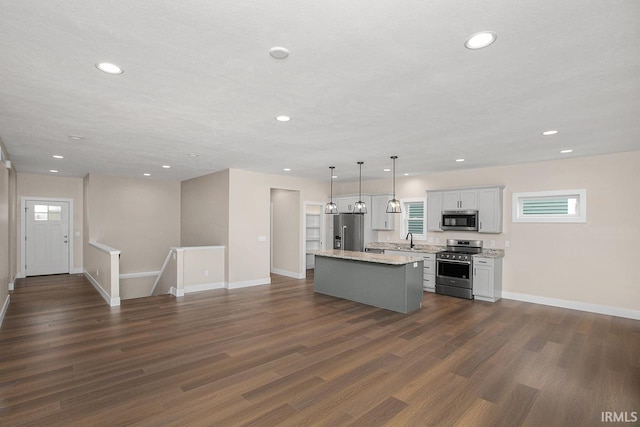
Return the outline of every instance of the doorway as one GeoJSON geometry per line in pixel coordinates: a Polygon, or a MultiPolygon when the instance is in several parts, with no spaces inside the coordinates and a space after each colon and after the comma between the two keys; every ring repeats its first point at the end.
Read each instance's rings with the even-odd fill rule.
{"type": "Polygon", "coordinates": [[[69,273],[73,250],[73,239],[71,235],[72,227],[72,200],[65,199],[27,198],[23,197],[22,202],[24,215],[22,219],[22,258],[23,276],[32,276],[69,273]]]}

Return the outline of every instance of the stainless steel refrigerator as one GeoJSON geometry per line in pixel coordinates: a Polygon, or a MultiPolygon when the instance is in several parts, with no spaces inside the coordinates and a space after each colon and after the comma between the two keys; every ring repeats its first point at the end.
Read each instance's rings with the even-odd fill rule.
{"type": "Polygon", "coordinates": [[[364,251],[364,214],[353,214],[345,213],[334,216],[333,230],[334,232],[334,249],[339,249],[353,251],[364,251]]]}

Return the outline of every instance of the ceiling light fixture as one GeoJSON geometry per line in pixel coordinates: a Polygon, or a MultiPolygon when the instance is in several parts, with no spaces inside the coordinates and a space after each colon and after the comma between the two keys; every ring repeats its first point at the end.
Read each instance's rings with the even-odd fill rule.
{"type": "Polygon", "coordinates": [[[393,163],[393,195],[392,199],[388,201],[386,212],[389,213],[402,213],[400,201],[396,199],[395,184],[395,162],[398,157],[396,156],[391,156],[393,163]]]}
{"type": "MultiPolygon", "coordinates": [[[[338,214],[338,210],[337,205],[333,202],[332,189],[333,183],[333,179],[330,179],[330,202],[325,205],[325,214],[338,214]]],[[[332,166],[328,168],[330,168],[330,176],[333,178],[334,175],[333,172],[335,168],[336,167],[332,166]]]]}
{"type": "Polygon", "coordinates": [[[48,171],[51,173],[57,173],[60,171],[52,169],[48,171]]]}
{"type": "Polygon", "coordinates": [[[188,153],[187,156],[189,157],[196,158],[194,157],[198,157],[201,155],[198,153],[188,153]]]}
{"type": "Polygon", "coordinates": [[[465,160],[464,158],[460,158],[458,159],[454,160],[457,162],[464,162],[465,160]]]}
{"type": "Polygon", "coordinates": [[[354,208],[353,213],[356,214],[366,214],[367,212],[367,208],[365,202],[362,201],[361,184],[361,173],[363,161],[358,161],[357,163],[359,166],[360,171],[359,174],[359,197],[358,201],[354,204],[354,208]]]}
{"type": "Polygon", "coordinates": [[[273,58],[278,59],[284,59],[288,57],[290,53],[289,50],[283,47],[274,47],[269,50],[269,53],[273,58]]]}
{"type": "Polygon", "coordinates": [[[62,159],[65,157],[61,155],[54,155],[51,157],[58,159],[62,159]]]}
{"type": "Polygon", "coordinates": [[[143,173],[144,177],[145,175],[147,177],[152,175],[149,173],[143,173]]]}
{"type": "Polygon", "coordinates": [[[162,165],[162,168],[168,169],[172,167],[169,165],[162,165]]]}
{"type": "Polygon", "coordinates": [[[560,153],[565,154],[567,154],[573,152],[573,150],[571,149],[567,149],[565,150],[561,150],[560,153]]]}
{"type": "Polygon", "coordinates": [[[332,175],[331,179],[332,177],[332,179],[336,179],[339,177],[336,175],[332,175]]]}
{"type": "Polygon", "coordinates": [[[382,170],[385,172],[391,172],[391,169],[390,168],[386,168],[382,170]]]}
{"type": "Polygon", "coordinates": [[[485,31],[476,33],[469,37],[465,43],[465,47],[469,49],[480,49],[488,46],[494,42],[497,38],[497,34],[493,32],[489,31],[485,31]]]}
{"type": "Polygon", "coordinates": [[[79,141],[80,140],[84,140],[85,138],[81,136],[75,135],[69,135],[68,137],[73,140],[79,141]]]}
{"type": "Polygon", "coordinates": [[[96,68],[104,72],[109,74],[116,75],[123,74],[123,69],[119,67],[119,66],[112,63],[105,62],[102,62],[95,64],[96,68]]]}
{"type": "Polygon", "coordinates": [[[558,134],[560,132],[557,130],[548,130],[541,133],[544,136],[549,136],[558,134]]]}
{"type": "Polygon", "coordinates": [[[288,172],[292,171],[291,170],[290,168],[284,168],[283,171],[288,172]]]}
{"type": "Polygon", "coordinates": [[[409,176],[409,173],[405,173],[402,175],[406,176],[409,176]]]}
{"type": "Polygon", "coordinates": [[[280,115],[276,117],[276,120],[280,122],[287,122],[291,120],[291,117],[289,116],[284,115],[280,115]]]}

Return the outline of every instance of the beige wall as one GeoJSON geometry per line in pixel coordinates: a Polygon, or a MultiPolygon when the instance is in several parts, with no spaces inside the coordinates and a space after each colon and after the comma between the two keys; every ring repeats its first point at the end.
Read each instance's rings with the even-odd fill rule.
{"type": "Polygon", "coordinates": [[[224,284],[225,278],[225,251],[223,247],[213,248],[201,247],[203,248],[183,248],[183,284],[185,292],[189,292],[189,287],[193,288],[199,285],[214,284],[224,284]]]}
{"type": "MultiPolygon", "coordinates": [[[[19,204],[22,197],[33,197],[71,199],[73,200],[73,229],[71,233],[73,240],[74,252],[71,267],[72,271],[80,272],[83,265],[82,235],[76,236],[76,232],[82,233],[83,227],[83,180],[80,178],[60,177],[44,175],[17,173],[17,195],[19,204]]],[[[19,237],[24,215],[17,215],[17,256],[18,272],[23,272],[21,259],[22,243],[19,237]]]]}
{"type": "MultiPolygon", "coordinates": [[[[429,232],[427,238],[439,239],[442,244],[446,238],[482,239],[487,247],[493,239],[497,248],[505,248],[505,242],[509,241],[503,266],[503,291],[637,310],[640,310],[640,287],[633,267],[637,256],[637,243],[640,239],[640,228],[637,224],[640,201],[638,190],[640,163],[640,151],[610,155],[570,159],[501,167],[432,174],[397,179],[397,194],[399,198],[422,197],[427,190],[499,184],[506,186],[504,193],[504,232],[500,234],[486,234],[455,232],[429,232]],[[587,222],[575,224],[511,223],[511,195],[515,192],[574,189],[587,189],[587,222]]],[[[389,180],[363,182],[363,191],[373,193],[389,192],[389,180]]],[[[397,231],[379,232],[380,240],[402,240],[397,231]]],[[[338,185],[338,194],[352,193],[358,189],[356,184],[338,185]]]]}
{"type": "Polygon", "coordinates": [[[121,251],[120,266],[120,274],[147,272],[159,270],[170,248],[179,244],[180,236],[180,182],[107,176],[90,174],[85,180],[87,199],[87,240],[95,240],[121,251]]]}
{"type": "Polygon", "coordinates": [[[223,171],[184,181],[181,184],[181,246],[198,246],[227,245],[229,237],[229,210],[228,206],[229,196],[229,170],[223,171]]]}
{"type": "MultiPolygon", "coordinates": [[[[232,214],[229,219],[228,272],[230,285],[260,282],[270,278],[270,244],[269,240],[270,220],[270,190],[274,188],[300,191],[300,201],[297,210],[299,217],[299,224],[302,224],[303,206],[304,201],[324,201],[328,196],[328,185],[322,182],[277,175],[264,174],[234,169],[230,169],[229,174],[230,178],[229,207],[232,214]],[[265,237],[266,241],[260,241],[259,237],[265,237]]],[[[304,263],[304,244],[300,240],[297,254],[298,264],[295,272],[301,273],[305,272],[304,263]]]]}
{"type": "Polygon", "coordinates": [[[272,217],[272,231],[271,236],[272,240],[271,244],[272,250],[272,268],[276,270],[281,270],[282,273],[292,273],[299,274],[299,243],[301,240],[300,203],[300,192],[291,190],[271,189],[272,217]]]}

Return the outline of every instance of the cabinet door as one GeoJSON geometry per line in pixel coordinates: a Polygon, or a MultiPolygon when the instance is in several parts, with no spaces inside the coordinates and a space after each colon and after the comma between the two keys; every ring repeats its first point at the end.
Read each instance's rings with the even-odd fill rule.
{"type": "Polygon", "coordinates": [[[502,233],[502,188],[488,188],[479,190],[479,215],[478,213],[479,229],[480,233],[502,233]]]}
{"type": "Polygon", "coordinates": [[[461,209],[460,206],[460,191],[447,191],[442,193],[442,210],[457,210],[461,209]]]}
{"type": "Polygon", "coordinates": [[[341,197],[336,200],[336,205],[337,203],[339,213],[352,213],[354,208],[355,203],[359,200],[357,196],[354,197],[350,196],[348,197],[341,197]]]}
{"type": "Polygon", "coordinates": [[[478,266],[474,265],[473,284],[473,294],[476,295],[488,298],[493,298],[493,266],[478,266]]]}
{"type": "Polygon", "coordinates": [[[442,204],[443,193],[435,191],[428,191],[427,194],[427,231],[442,231],[441,226],[441,213],[443,209],[442,204]]]}
{"type": "Polygon", "coordinates": [[[469,210],[473,210],[478,209],[478,190],[474,189],[467,190],[461,190],[459,198],[460,202],[460,209],[469,210]]]}
{"type": "Polygon", "coordinates": [[[371,228],[374,230],[393,230],[395,226],[395,215],[386,213],[387,204],[391,197],[388,195],[376,195],[371,197],[371,206],[370,210],[371,214],[371,228]]]}

